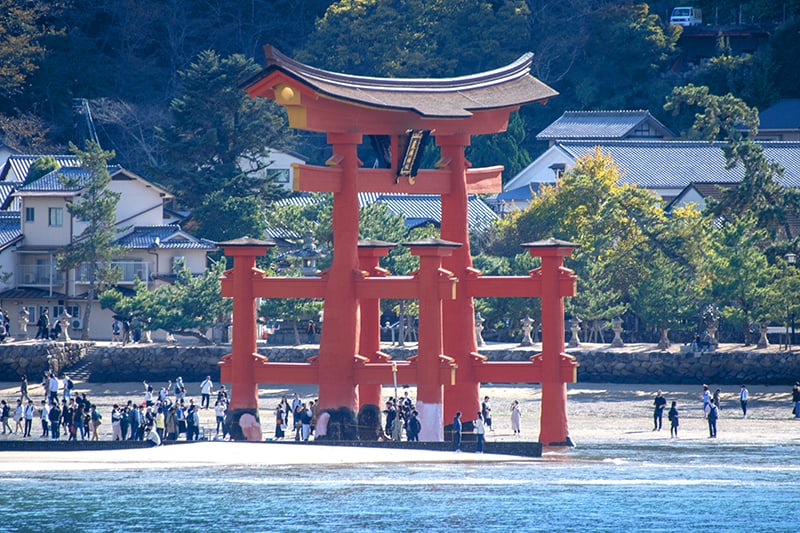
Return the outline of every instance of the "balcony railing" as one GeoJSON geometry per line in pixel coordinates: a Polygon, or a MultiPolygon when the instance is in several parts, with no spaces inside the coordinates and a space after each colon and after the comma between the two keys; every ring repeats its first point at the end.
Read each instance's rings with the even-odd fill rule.
{"type": "MultiPolygon", "coordinates": [[[[112,261],[111,266],[119,268],[122,274],[119,284],[132,285],[136,279],[148,282],[150,276],[151,264],[143,261],[112,261]]],[[[89,264],[82,264],[76,271],[76,284],[87,284],[89,279],[89,264]]]]}
{"type": "Polygon", "coordinates": [[[40,264],[38,265],[21,265],[17,267],[18,281],[18,286],[52,287],[63,285],[64,281],[63,273],[57,271],[54,264],[40,264]]]}

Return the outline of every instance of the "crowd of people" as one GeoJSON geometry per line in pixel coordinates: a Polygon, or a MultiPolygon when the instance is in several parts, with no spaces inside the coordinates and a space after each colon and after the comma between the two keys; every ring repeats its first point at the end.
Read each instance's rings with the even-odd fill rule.
{"type": "MultiPolygon", "coordinates": [[[[143,399],[130,399],[124,404],[114,404],[110,410],[111,440],[150,441],[156,445],[165,440],[177,440],[182,437],[188,440],[229,438],[224,422],[229,402],[228,393],[224,384],[216,391],[209,375],[200,385],[201,404],[197,406],[192,398],[187,398],[186,387],[181,377],[177,377],[174,383],[170,380],[157,390],[148,381],[143,381],[143,399]],[[216,425],[213,437],[201,424],[199,411],[210,408],[210,397],[216,393],[214,409],[216,425]]],[[[16,435],[25,438],[33,437],[33,427],[36,420],[42,424],[39,437],[54,440],[99,440],[99,429],[104,420],[97,406],[91,402],[86,393],[74,393],[75,384],[71,377],[65,374],[57,375],[49,371],[44,373],[42,382],[43,398],[38,403],[31,398],[27,376],[22,376],[19,389],[19,398],[15,401],[0,400],[0,435],[16,435]]]]}
{"type": "Polygon", "coordinates": [[[85,440],[99,440],[98,428],[102,422],[102,417],[95,404],[90,401],[86,393],[74,394],[74,381],[69,376],[46,372],[43,376],[42,385],[44,396],[38,404],[29,395],[27,376],[22,375],[18,397],[15,406],[4,399],[0,401],[0,424],[2,428],[2,434],[15,434],[27,439],[33,437],[35,423],[41,424],[41,432],[38,438],[47,438],[54,440],[65,438],[70,441],[85,440]],[[14,421],[14,429],[11,428],[10,421],[14,421]]]}
{"type": "Polygon", "coordinates": [[[308,441],[314,433],[319,414],[319,404],[318,400],[310,400],[307,402],[302,401],[297,393],[295,393],[291,402],[284,395],[274,410],[275,420],[275,431],[274,436],[275,440],[282,440],[292,433],[295,441],[308,441]]]}

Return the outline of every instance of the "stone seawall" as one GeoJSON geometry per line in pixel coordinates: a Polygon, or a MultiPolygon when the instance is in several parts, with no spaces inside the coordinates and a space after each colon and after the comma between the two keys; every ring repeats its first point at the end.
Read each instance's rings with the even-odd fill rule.
{"type": "Polygon", "coordinates": [[[47,370],[61,373],[64,369],[72,367],[81,361],[93,347],[93,343],[78,343],[37,342],[33,343],[24,343],[0,345],[0,380],[7,381],[19,381],[22,375],[27,375],[30,384],[40,383],[44,373],[47,370]]]}
{"type": "MultiPolygon", "coordinates": [[[[91,382],[125,382],[142,380],[163,381],[180,376],[187,381],[199,381],[209,374],[217,383],[220,379],[218,361],[231,350],[229,346],[179,346],[159,344],[134,345],[123,347],[74,342],[70,343],[21,343],[0,346],[0,381],[17,381],[24,372],[32,383],[38,381],[45,369],[83,373],[91,382]]],[[[770,350],[750,351],[744,348],[730,347],[714,353],[697,354],[680,352],[674,349],[668,352],[656,351],[654,345],[621,348],[587,347],[567,350],[579,361],[578,382],[644,383],[787,384],[800,380],[800,354],[770,350]]],[[[303,362],[318,353],[316,346],[260,346],[258,352],[273,362],[303,362]]],[[[490,346],[480,349],[491,361],[525,361],[538,350],[505,346],[501,348],[490,346]]],[[[384,351],[397,360],[403,360],[417,353],[414,347],[384,347],[384,351]]]]}

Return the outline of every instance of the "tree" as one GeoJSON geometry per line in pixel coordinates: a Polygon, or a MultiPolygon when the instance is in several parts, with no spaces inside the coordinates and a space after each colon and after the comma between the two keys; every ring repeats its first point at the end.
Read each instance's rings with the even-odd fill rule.
{"type": "Polygon", "coordinates": [[[373,76],[406,77],[445,77],[474,73],[504,65],[515,59],[526,45],[528,32],[527,23],[528,9],[525,1],[515,0],[492,2],[481,0],[464,0],[457,2],[446,0],[339,0],[331,5],[317,24],[304,49],[295,56],[299,59],[334,71],[373,76]]]}
{"type": "Polygon", "coordinates": [[[204,344],[211,343],[205,333],[221,318],[230,314],[232,307],[232,300],[221,297],[220,279],[225,269],[225,261],[214,262],[202,275],[194,276],[184,263],[176,268],[177,279],[173,284],[160,286],[150,292],[143,281],[137,280],[134,285],[134,295],[125,297],[117,288],[109,289],[102,294],[100,299],[102,307],[110,309],[116,314],[130,320],[140,322],[144,328],[152,330],[161,329],[175,335],[194,337],[204,344]]]}
{"type": "Polygon", "coordinates": [[[699,107],[702,112],[695,114],[693,125],[686,135],[690,138],[699,138],[711,142],[720,139],[725,142],[722,146],[727,170],[741,166],[743,173],[742,181],[737,186],[724,191],[720,202],[710,202],[709,207],[714,215],[728,218],[752,213],[756,215],[759,227],[766,229],[774,236],[786,233],[787,208],[797,206],[797,192],[785,189],[778,181],[783,175],[782,167],[765,156],[763,147],[747,137],[756,135],[758,126],[758,111],[748,106],[740,99],[729,93],[723,96],[711,94],[707,87],[698,87],[691,84],[682,87],[675,87],[664,108],[678,115],[685,107],[699,107]]]}
{"type": "Polygon", "coordinates": [[[262,238],[267,228],[265,220],[265,205],[260,199],[254,196],[238,197],[228,195],[223,191],[215,191],[206,196],[202,205],[196,208],[194,212],[199,223],[199,232],[205,237],[216,242],[220,242],[233,239],[247,235],[262,238]]]}
{"type": "Polygon", "coordinates": [[[706,298],[720,306],[721,316],[740,328],[744,334],[745,346],[750,344],[751,327],[763,320],[776,315],[776,308],[781,308],[772,291],[775,287],[774,281],[778,275],[777,267],[768,263],[767,258],[763,251],[767,242],[767,232],[758,228],[755,218],[751,214],[740,217],[735,216],[721,227],[712,241],[708,260],[704,266],[703,275],[711,281],[706,290],[706,298]]]}
{"type": "Polygon", "coordinates": [[[697,302],[694,283],[689,268],[676,263],[658,250],[648,256],[646,271],[640,282],[632,288],[631,308],[634,313],[648,325],[658,329],[660,333],[658,348],[664,350],[670,347],[670,341],[668,335],[671,329],[694,327],[693,319],[697,317],[697,302]]]}
{"type": "Polygon", "coordinates": [[[66,246],[63,253],[58,256],[59,269],[66,270],[82,268],[87,284],[87,300],[83,323],[82,340],[90,339],[90,323],[91,311],[96,295],[119,280],[120,271],[111,264],[113,258],[121,252],[122,248],[116,244],[116,207],[121,195],[108,189],[111,180],[107,167],[107,161],[115,156],[113,152],[101,150],[98,144],[89,141],[84,152],[71,144],[71,149],[78,159],[81,167],[85,172],[79,175],[59,176],[61,183],[68,188],[79,188],[82,194],[67,204],[67,209],[73,218],[86,225],[79,236],[66,246]]]}
{"type": "Polygon", "coordinates": [[[239,83],[260,70],[254,62],[239,55],[222,58],[214,51],[204,51],[181,76],[184,94],[172,101],[170,108],[174,120],[171,125],[158,129],[158,135],[164,149],[166,164],[161,171],[162,178],[173,187],[180,201],[194,210],[192,215],[202,223],[201,217],[208,214],[207,210],[197,209],[214,193],[220,192],[233,197],[245,197],[254,195],[266,200],[282,196],[281,190],[264,172],[269,162],[269,149],[283,147],[287,133],[284,117],[273,103],[265,99],[252,99],[237,87],[239,83]]]}
{"type": "Polygon", "coordinates": [[[0,96],[7,98],[22,91],[30,75],[36,70],[45,50],[42,44],[42,37],[55,32],[54,28],[48,26],[46,15],[55,14],[59,9],[57,4],[42,1],[22,2],[15,0],[0,0],[0,96]]]}
{"type": "MultiPolygon", "coordinates": [[[[565,262],[567,267],[574,269],[579,278],[578,295],[567,302],[566,309],[572,314],[588,321],[595,338],[600,338],[602,322],[635,307],[633,300],[637,297],[636,289],[648,276],[648,262],[656,249],[682,268],[690,268],[692,256],[679,245],[687,230],[675,228],[672,232],[664,231],[670,225],[657,197],[648,191],[634,186],[618,184],[620,171],[610,156],[598,150],[577,159],[575,167],[565,172],[555,186],[542,188],[525,210],[513,213],[497,224],[497,240],[490,249],[490,253],[506,256],[512,255],[519,243],[552,237],[581,245],[565,262]]],[[[666,315],[674,310],[664,310],[666,315]]]]}
{"type": "Polygon", "coordinates": [[[650,108],[668,93],[671,84],[665,75],[676,52],[676,44],[681,31],[674,26],[664,26],[659,16],[650,12],[647,3],[612,5],[605,4],[590,15],[585,42],[568,74],[556,88],[574,105],[581,109],[615,109],[650,108]]]}
{"type": "Polygon", "coordinates": [[[53,156],[43,156],[32,163],[29,169],[28,174],[24,179],[24,183],[27,184],[34,182],[43,176],[61,167],[53,156]]]}

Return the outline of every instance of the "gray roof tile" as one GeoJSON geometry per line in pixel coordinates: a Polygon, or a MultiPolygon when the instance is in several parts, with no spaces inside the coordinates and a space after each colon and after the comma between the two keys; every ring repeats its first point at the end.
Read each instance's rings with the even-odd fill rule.
{"type": "Polygon", "coordinates": [[[151,249],[155,247],[162,249],[203,249],[208,250],[217,248],[216,243],[208,240],[194,237],[185,232],[177,225],[161,225],[159,226],[138,226],[118,240],[118,244],[129,248],[140,249],[151,249]],[[158,246],[154,245],[158,238],[158,246]]]}
{"type": "Polygon", "coordinates": [[[619,111],[567,111],[535,137],[539,140],[598,139],[620,139],[634,135],[637,126],[649,121],[651,128],[658,132],[660,137],[674,137],[673,133],[645,110],[621,110],[619,111]]]}
{"type": "Polygon", "coordinates": [[[21,216],[19,211],[15,211],[11,212],[7,211],[5,212],[0,212],[0,249],[2,249],[16,241],[22,239],[21,222],[21,216]]]}
{"type": "MultiPolygon", "coordinates": [[[[390,213],[403,216],[406,227],[415,227],[427,223],[432,223],[439,226],[441,222],[441,201],[439,195],[416,195],[397,193],[359,193],[359,203],[361,207],[376,203],[385,204],[390,213]]],[[[481,231],[488,228],[499,216],[479,197],[472,195],[468,199],[468,224],[470,231],[481,231]]],[[[314,200],[311,195],[304,194],[278,201],[275,205],[308,205],[314,200]]]]}
{"type": "MultiPolygon", "coordinates": [[[[670,188],[682,188],[692,182],[714,182],[728,183],[742,181],[742,167],[726,170],[723,153],[721,149],[722,143],[710,143],[702,141],[565,141],[557,144],[574,157],[582,156],[592,152],[599,145],[605,153],[609,153],[623,173],[621,183],[635,184],[649,189],[670,188]]],[[[779,162],[785,170],[781,183],[786,186],[800,187],[800,142],[765,141],[760,143],[764,148],[765,154],[768,159],[779,162]]]]}

